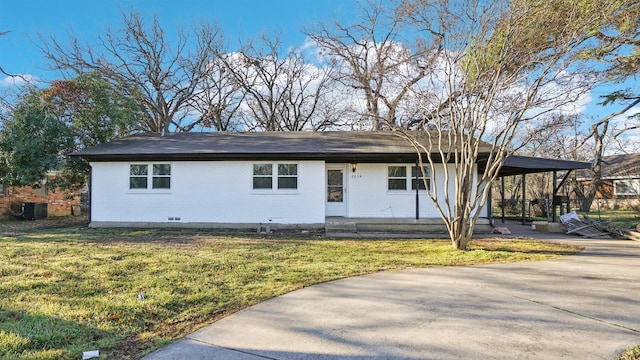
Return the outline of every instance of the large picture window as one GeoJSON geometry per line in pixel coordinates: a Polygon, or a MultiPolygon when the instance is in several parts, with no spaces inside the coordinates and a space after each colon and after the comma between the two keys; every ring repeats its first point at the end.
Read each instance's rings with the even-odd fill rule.
{"type": "Polygon", "coordinates": [[[291,163],[253,163],[253,190],[273,190],[275,185],[277,189],[284,190],[298,189],[298,168],[297,164],[291,163]]]}
{"type": "Polygon", "coordinates": [[[171,189],[171,164],[163,163],[156,164],[130,164],[129,188],[133,190],[146,189],[171,189]]]}

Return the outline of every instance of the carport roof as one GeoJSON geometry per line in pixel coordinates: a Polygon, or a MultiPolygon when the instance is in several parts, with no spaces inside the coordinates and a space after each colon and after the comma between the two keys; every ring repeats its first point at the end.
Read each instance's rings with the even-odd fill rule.
{"type": "Polygon", "coordinates": [[[506,176],[545,172],[560,171],[583,169],[589,169],[592,165],[587,162],[583,162],[564,160],[533,157],[516,155],[512,155],[507,157],[500,171],[499,176],[506,176]]]}

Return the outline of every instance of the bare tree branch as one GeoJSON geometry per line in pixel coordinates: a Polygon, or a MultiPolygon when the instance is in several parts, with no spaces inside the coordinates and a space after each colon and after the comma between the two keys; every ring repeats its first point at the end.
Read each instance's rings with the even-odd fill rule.
{"type": "Polygon", "coordinates": [[[123,13],[123,27],[117,30],[107,29],[103,36],[99,36],[97,45],[81,44],[77,37],[70,34],[69,43],[63,44],[52,36],[46,38],[39,34],[40,48],[53,69],[79,74],[88,71],[97,71],[135,99],[146,112],[146,117],[143,122],[146,131],[153,132],[183,131],[191,129],[203,121],[202,117],[194,116],[190,111],[211,70],[208,65],[220,51],[222,46],[221,31],[215,26],[203,23],[188,33],[180,31],[176,40],[169,41],[157,17],[147,24],[139,13],[132,12],[128,14],[123,13]]]}

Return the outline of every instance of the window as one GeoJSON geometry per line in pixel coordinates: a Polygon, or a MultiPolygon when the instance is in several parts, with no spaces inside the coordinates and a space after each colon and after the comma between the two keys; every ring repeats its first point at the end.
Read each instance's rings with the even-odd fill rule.
{"type": "Polygon", "coordinates": [[[171,177],[171,164],[153,164],[153,168],[152,189],[170,189],[171,177]]]}
{"type": "Polygon", "coordinates": [[[149,189],[149,185],[151,185],[151,189],[171,189],[171,164],[130,164],[130,174],[129,189],[149,189]],[[149,171],[150,167],[153,171],[149,171]]]}
{"type": "Polygon", "coordinates": [[[277,189],[288,190],[297,189],[298,179],[297,164],[287,163],[279,163],[275,164],[271,163],[255,163],[253,166],[253,189],[258,190],[270,190],[274,188],[274,182],[277,186],[277,189]]]}
{"type": "Polygon", "coordinates": [[[388,190],[407,190],[406,170],[406,166],[388,166],[388,190]]]}
{"type": "Polygon", "coordinates": [[[272,185],[273,181],[272,177],[273,171],[273,164],[253,164],[253,189],[272,189],[272,185]]]}
{"type": "Polygon", "coordinates": [[[39,182],[38,182],[34,188],[35,196],[42,197],[44,197],[48,195],[47,183],[47,179],[44,179],[39,182]]]}
{"type": "MultiPolygon", "coordinates": [[[[411,182],[411,190],[417,190],[415,189],[424,190],[425,188],[425,183],[422,172],[415,166],[411,166],[411,172],[407,171],[408,166],[404,165],[393,165],[388,167],[388,190],[408,190],[407,185],[411,182]]],[[[426,181],[427,189],[430,189],[430,182],[431,172],[429,167],[425,166],[424,169],[426,177],[426,181]]]]}
{"type": "Polygon", "coordinates": [[[278,164],[278,189],[297,189],[297,164],[278,164]]]}
{"type": "Polygon", "coordinates": [[[5,185],[2,183],[0,183],[0,196],[5,196],[5,185]]]}
{"type": "Polygon", "coordinates": [[[131,164],[130,167],[130,189],[147,189],[148,165],[136,164],[131,164]]]}
{"type": "Polygon", "coordinates": [[[42,184],[35,188],[35,196],[37,196],[42,197],[47,196],[48,193],[47,188],[45,184],[42,184]]]}
{"type": "Polygon", "coordinates": [[[631,179],[627,180],[614,180],[614,195],[631,195],[635,196],[640,195],[640,180],[636,179],[631,179]]]}
{"type": "MultiPolygon", "coordinates": [[[[412,166],[412,171],[411,175],[412,181],[412,190],[416,190],[416,185],[419,190],[425,190],[425,182],[423,176],[423,172],[418,169],[420,168],[416,166],[412,166]]],[[[426,181],[427,189],[430,189],[430,179],[431,175],[430,172],[430,168],[426,166],[423,166],[424,172],[426,176],[426,181]]]]}

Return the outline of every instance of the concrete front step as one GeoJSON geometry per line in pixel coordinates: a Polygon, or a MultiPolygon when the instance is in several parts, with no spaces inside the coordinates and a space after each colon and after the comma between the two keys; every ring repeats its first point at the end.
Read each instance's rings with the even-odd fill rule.
{"type": "Polygon", "coordinates": [[[357,222],[326,222],[325,225],[325,233],[357,233],[357,222]]]}
{"type": "MultiPolygon", "coordinates": [[[[447,234],[447,230],[441,219],[421,219],[416,221],[409,219],[344,219],[340,220],[328,220],[325,224],[325,232],[328,234],[361,234],[366,233],[373,234],[378,233],[383,234],[447,234]]],[[[492,227],[488,220],[484,219],[479,219],[474,229],[474,233],[479,234],[484,234],[491,233],[492,227]]]]}

